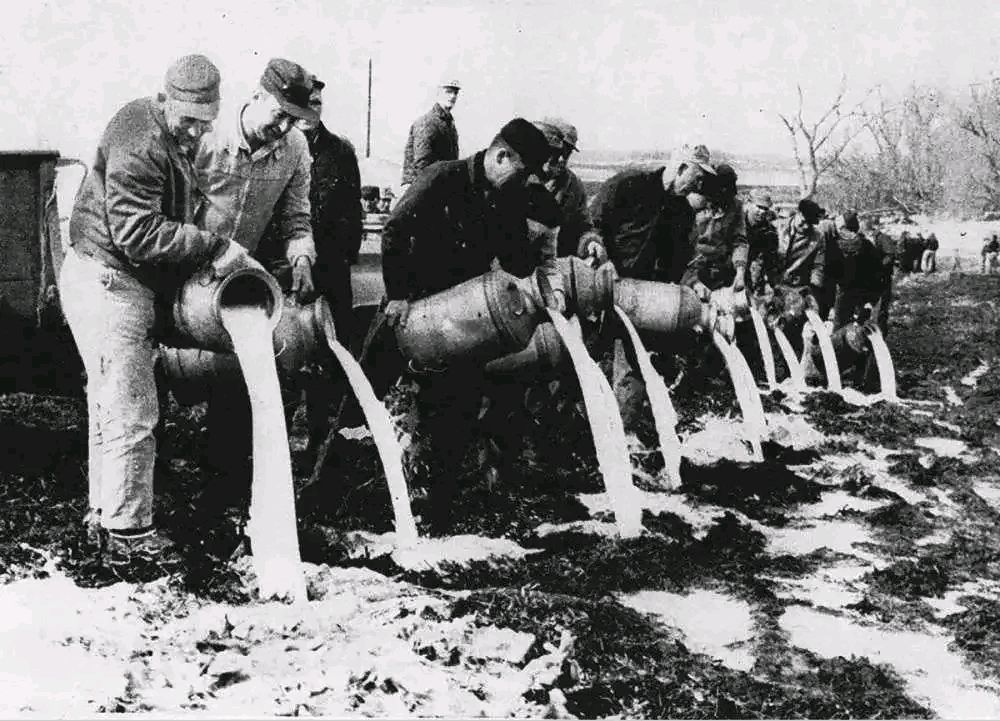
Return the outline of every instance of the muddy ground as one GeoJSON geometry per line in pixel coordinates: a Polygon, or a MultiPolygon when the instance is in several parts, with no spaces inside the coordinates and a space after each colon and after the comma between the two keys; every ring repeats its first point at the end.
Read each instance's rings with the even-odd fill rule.
{"type": "MultiPolygon", "coordinates": [[[[18,394],[0,397],[0,580],[0,709],[82,714],[105,710],[268,715],[750,717],[997,717],[1000,712],[1000,399],[997,277],[940,274],[901,281],[888,340],[897,365],[901,403],[858,404],[818,390],[801,397],[778,391],[764,397],[769,426],[765,463],[754,463],[742,437],[733,392],[718,378],[702,393],[679,386],[676,395],[685,455],[680,492],[664,492],[658,453],[635,448],[636,483],[642,491],[645,533],[637,539],[618,539],[584,419],[567,410],[565,425],[551,434],[528,426],[515,470],[493,489],[472,481],[462,484],[450,531],[418,554],[394,548],[390,505],[375,447],[362,432],[344,443],[344,455],[300,501],[300,535],[311,601],[295,606],[257,601],[249,558],[229,559],[238,542],[234,525],[203,518],[201,493],[226,481],[199,468],[204,439],[202,410],[170,406],[157,497],[160,524],[182,545],[187,562],[181,573],[139,584],[123,583],[83,551],[80,521],[85,505],[85,418],[82,400],[18,394]]],[[[426,509],[425,493],[413,488],[415,514],[426,509]]],[[[296,449],[299,482],[310,469],[296,449]]],[[[298,423],[292,447],[303,445],[298,423]]]]}

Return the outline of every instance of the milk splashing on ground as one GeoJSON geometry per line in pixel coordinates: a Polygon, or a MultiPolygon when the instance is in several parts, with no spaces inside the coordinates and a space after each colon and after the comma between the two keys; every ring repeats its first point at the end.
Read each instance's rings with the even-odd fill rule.
{"type": "Polygon", "coordinates": [[[631,479],[631,465],[623,423],[616,399],[604,374],[589,355],[584,345],[578,319],[572,324],[555,311],[547,309],[554,325],[569,353],[578,376],[593,437],[599,465],[612,506],[621,537],[634,537],[642,533],[642,508],[638,500],[638,493],[631,479]]]}
{"type": "Polygon", "coordinates": [[[411,509],[409,495],[402,464],[402,449],[395,434],[391,418],[386,408],[377,398],[368,379],[354,357],[336,340],[332,326],[325,328],[329,346],[339,361],[364,413],[375,442],[385,472],[395,519],[396,539],[401,547],[411,546],[418,541],[418,534],[411,509]]]}
{"type": "Polygon", "coordinates": [[[676,489],[680,487],[681,444],[676,432],[677,416],[667,388],[662,377],[655,369],[637,331],[625,312],[616,305],[615,310],[625,326],[632,341],[637,359],[644,381],[658,435],[665,464],[665,472],[671,489],[676,489]]]}
{"type": "Polygon", "coordinates": [[[756,461],[763,461],[762,437],[766,429],[766,423],[758,390],[744,358],[738,348],[728,342],[717,330],[713,335],[713,341],[723,356],[731,378],[736,396],[741,409],[746,436],[753,450],[753,456],[756,461]]]}
{"type": "Polygon", "coordinates": [[[250,511],[247,532],[252,545],[254,565],[261,598],[282,597],[292,601],[306,601],[306,587],[300,558],[289,445],[282,400],[274,356],[271,327],[265,309],[255,306],[235,306],[221,309],[222,323],[230,335],[246,381],[252,408],[253,452],[253,474],[250,511]]]}

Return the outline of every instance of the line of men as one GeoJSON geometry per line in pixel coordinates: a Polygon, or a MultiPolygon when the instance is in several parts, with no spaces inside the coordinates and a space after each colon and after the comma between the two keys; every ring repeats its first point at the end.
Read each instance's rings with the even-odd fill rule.
{"type": "Polygon", "coordinates": [[[904,229],[897,240],[896,249],[896,264],[901,273],[918,272],[928,273],[936,271],[936,255],[939,248],[939,242],[935,233],[931,232],[926,238],[921,231],[913,235],[904,229]]]}
{"type": "MultiPolygon", "coordinates": [[[[97,546],[106,545],[112,565],[124,570],[148,563],[174,563],[177,551],[153,523],[153,483],[159,410],[154,370],[160,317],[178,285],[199,268],[209,267],[220,276],[265,262],[295,298],[306,302],[318,291],[329,299],[343,342],[351,329],[350,264],[356,260],[361,238],[360,185],[356,155],[347,141],[329,133],[320,121],[323,83],[296,63],[281,58],[269,61],[252,96],[220,119],[219,71],[204,55],[180,58],[167,72],[163,94],[130,102],[114,116],[103,134],[92,170],[80,188],[70,220],[70,251],[59,278],[63,308],[86,368],[89,423],[89,530],[97,546]]],[[[744,210],[731,166],[712,163],[705,145],[690,147],[668,168],[624,170],[606,181],[589,206],[581,181],[566,165],[579,140],[574,126],[556,117],[532,123],[516,117],[501,128],[488,147],[462,159],[435,158],[435,153],[457,156],[457,134],[439,148],[411,131],[407,153],[421,164],[384,225],[382,248],[386,298],[367,335],[362,357],[376,360],[371,377],[403,377],[415,386],[414,409],[428,443],[410,468],[442,493],[430,521],[446,523],[463,456],[479,435],[473,471],[493,484],[512,458],[510,427],[518,396],[508,387],[492,385],[479,366],[415,369],[394,353],[392,328],[406,324],[410,303],[498,267],[521,277],[542,269],[546,307],[565,313],[567,297],[553,259],[567,253],[614,263],[620,276],[688,284],[703,298],[720,287],[780,286],[813,308],[828,305],[828,254],[839,235],[812,200],[802,200],[794,216],[774,230],[768,197],[759,196],[744,210]],[[483,416],[484,395],[491,405],[483,416]]],[[[246,444],[234,471],[232,454],[221,454],[215,464],[249,480],[249,407],[244,389],[220,389],[209,402],[210,449],[246,444]]],[[[615,338],[613,384],[628,428],[637,422],[645,394],[631,349],[615,338]]],[[[313,438],[324,424],[335,392],[331,390],[307,410],[313,438]]],[[[441,89],[449,113],[459,91],[453,80],[441,89]]],[[[846,317],[849,300],[842,300],[839,313],[846,317]]]]}

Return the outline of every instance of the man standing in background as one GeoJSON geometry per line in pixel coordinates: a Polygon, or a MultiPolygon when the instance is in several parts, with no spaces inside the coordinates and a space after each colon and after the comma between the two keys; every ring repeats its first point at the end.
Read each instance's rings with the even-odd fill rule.
{"type": "Polygon", "coordinates": [[[458,159],[459,153],[458,136],[452,113],[460,91],[460,83],[456,80],[446,80],[441,83],[437,100],[433,107],[425,114],[421,116],[411,125],[405,147],[401,183],[405,187],[413,182],[422,170],[437,161],[458,159]]]}
{"type": "MultiPolygon", "coordinates": [[[[312,229],[316,250],[316,263],[312,273],[316,292],[327,300],[332,312],[337,339],[347,348],[353,333],[353,300],[350,266],[357,261],[362,238],[362,220],[359,206],[361,197],[359,165],[354,147],[348,140],[330,132],[322,121],[324,82],[313,76],[313,84],[308,105],[316,114],[316,120],[304,119],[298,121],[299,128],[305,133],[312,161],[309,197],[312,229]]],[[[310,453],[314,453],[325,436],[330,411],[346,390],[342,379],[335,384],[329,376],[315,379],[306,390],[306,410],[310,453]]],[[[339,376],[339,368],[333,372],[339,376]]]]}
{"type": "Polygon", "coordinates": [[[744,205],[746,230],[748,243],[748,268],[749,274],[748,283],[751,293],[758,296],[764,294],[767,285],[773,285],[773,280],[777,267],[777,231],[773,222],[777,216],[772,209],[773,203],[771,196],[761,189],[755,188],[750,192],[749,202],[744,205]]]}
{"type": "Polygon", "coordinates": [[[577,151],[578,134],[576,127],[561,118],[547,117],[537,124],[545,133],[544,126],[552,126],[561,137],[561,149],[555,149],[545,166],[545,185],[562,210],[562,224],[559,229],[557,250],[559,257],[578,255],[583,258],[595,257],[599,263],[607,260],[607,254],[599,233],[595,232],[588,207],[586,190],[581,180],[567,165],[571,154],[577,151]]]}

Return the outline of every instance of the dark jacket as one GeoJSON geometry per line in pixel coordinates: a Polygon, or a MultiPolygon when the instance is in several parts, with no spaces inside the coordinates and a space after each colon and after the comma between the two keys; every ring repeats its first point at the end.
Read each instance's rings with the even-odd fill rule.
{"type": "Polygon", "coordinates": [[[882,254],[869,239],[862,234],[840,228],[838,235],[841,262],[840,271],[837,281],[843,291],[858,291],[878,293],[884,289],[884,277],[882,263],[882,254]]]}
{"type": "Polygon", "coordinates": [[[92,166],[77,194],[70,220],[70,243],[79,253],[96,258],[111,267],[123,270],[156,290],[177,283],[197,267],[210,259],[227,241],[193,224],[196,203],[194,174],[190,160],[180,149],[167,129],[162,109],[162,98],[135,99],[117,112],[104,131],[92,166]]]}
{"type": "Polygon", "coordinates": [[[412,183],[423,169],[435,162],[458,159],[459,148],[457,131],[452,114],[436,103],[427,113],[421,116],[411,125],[405,147],[402,174],[402,184],[412,183]]]}
{"type": "Polygon", "coordinates": [[[895,241],[887,234],[874,229],[871,233],[872,244],[878,252],[882,269],[881,284],[884,291],[890,289],[894,272],[895,256],[895,241]]]}
{"type": "Polygon", "coordinates": [[[485,153],[481,152],[462,160],[441,162],[421,173],[392,210],[382,232],[382,266],[388,300],[420,298],[446,289],[490,270],[493,259],[497,258],[503,268],[514,275],[525,276],[544,261],[528,240],[528,217],[541,217],[550,225],[558,219],[559,211],[550,195],[537,185],[544,195],[532,194],[525,188],[517,188],[501,193],[492,188],[485,176],[483,161],[485,153]]]}
{"type": "MultiPolygon", "coordinates": [[[[310,220],[316,252],[313,279],[317,290],[334,305],[351,303],[350,264],[356,262],[362,239],[362,219],[360,179],[358,161],[353,145],[347,140],[332,133],[321,123],[314,131],[305,133],[311,159],[309,195],[310,220]]],[[[280,229],[271,223],[257,253],[282,281],[291,268],[285,256],[280,229]]]]}
{"type": "Polygon", "coordinates": [[[591,217],[595,227],[603,236],[609,256],[621,276],[641,279],[679,282],[692,253],[690,235],[694,220],[694,211],[685,198],[664,189],[662,180],[665,167],[654,170],[625,169],[603,183],[591,204],[591,217]]]}
{"type": "Polygon", "coordinates": [[[558,238],[558,253],[560,257],[577,255],[581,253],[580,242],[583,235],[594,228],[587,204],[587,194],[582,181],[573,171],[567,168],[563,176],[546,183],[546,187],[555,199],[562,213],[562,224],[559,229],[558,238]]]}
{"type": "Polygon", "coordinates": [[[765,279],[773,283],[777,275],[777,248],[778,240],[777,231],[773,222],[774,215],[772,211],[764,209],[751,203],[745,205],[745,219],[748,247],[748,265],[752,266],[756,260],[763,266],[763,278],[756,278],[761,288],[765,279]]]}
{"type": "Polygon", "coordinates": [[[819,228],[814,226],[802,231],[797,226],[797,216],[793,215],[779,226],[778,259],[779,274],[777,282],[783,285],[798,288],[811,286],[815,289],[823,289],[825,280],[827,239],[819,228]]]}
{"type": "Polygon", "coordinates": [[[937,251],[939,248],[939,242],[935,234],[931,233],[926,239],[926,243],[925,248],[927,250],[937,251]]]}

